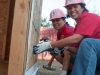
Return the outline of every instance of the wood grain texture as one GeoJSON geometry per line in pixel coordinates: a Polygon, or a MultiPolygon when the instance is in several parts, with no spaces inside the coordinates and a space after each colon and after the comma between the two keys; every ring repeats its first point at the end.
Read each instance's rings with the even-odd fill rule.
{"type": "Polygon", "coordinates": [[[29,14],[29,1],[31,0],[16,0],[15,4],[14,17],[13,23],[12,34],[11,40],[10,55],[9,66],[8,71],[8,75],[24,75],[26,61],[27,47],[27,38],[28,28],[29,14]]]}
{"type": "Polygon", "coordinates": [[[34,7],[33,20],[32,32],[31,36],[32,34],[31,38],[30,47],[30,52],[28,64],[28,69],[32,68],[30,67],[34,65],[32,64],[35,64],[37,61],[37,55],[34,55],[32,51],[33,51],[33,45],[38,43],[39,41],[39,35],[40,31],[39,33],[40,29],[40,25],[41,21],[40,23],[41,17],[42,4],[42,0],[34,0],[34,7]],[[35,27],[39,28],[37,29],[35,29],[35,27]],[[36,26],[37,24],[39,26],[36,26]]]}
{"type": "Polygon", "coordinates": [[[7,30],[8,26],[8,22],[9,10],[10,0],[0,0],[0,59],[4,60],[5,58],[5,52],[6,42],[7,30]]]}
{"type": "Polygon", "coordinates": [[[30,48],[29,52],[29,56],[27,59],[28,45],[28,39],[30,23],[29,24],[30,20],[31,4],[32,0],[16,0],[15,4],[14,15],[13,25],[12,32],[11,42],[10,53],[9,67],[8,71],[8,75],[24,75],[25,70],[26,66],[27,65],[28,65],[28,71],[37,61],[37,56],[33,55],[32,51],[33,49],[33,45],[37,43],[38,43],[39,39],[39,32],[40,24],[41,16],[42,4],[42,0],[33,0],[35,1],[34,5],[33,22],[31,36],[30,48]],[[37,25],[39,25],[37,30],[35,27],[37,25]],[[27,63],[26,61],[28,60],[28,64],[25,63],[27,63]]]}

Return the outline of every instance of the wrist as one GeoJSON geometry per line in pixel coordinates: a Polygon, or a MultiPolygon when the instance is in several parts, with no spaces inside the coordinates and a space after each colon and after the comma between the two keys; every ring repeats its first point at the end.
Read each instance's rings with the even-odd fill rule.
{"type": "Polygon", "coordinates": [[[55,44],[56,41],[52,41],[54,42],[50,42],[51,47],[54,48],[56,47],[55,44]]]}
{"type": "Polygon", "coordinates": [[[51,49],[52,48],[54,47],[51,46],[51,42],[48,42],[51,49]]]}

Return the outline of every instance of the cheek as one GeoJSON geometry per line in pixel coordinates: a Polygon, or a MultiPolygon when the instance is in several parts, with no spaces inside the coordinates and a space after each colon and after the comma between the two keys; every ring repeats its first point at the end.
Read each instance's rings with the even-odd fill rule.
{"type": "Polygon", "coordinates": [[[80,16],[83,12],[83,10],[81,9],[76,11],[78,12],[78,15],[76,16],[80,16]]]}
{"type": "Polygon", "coordinates": [[[64,23],[60,22],[58,23],[59,27],[62,27],[62,24],[64,23]]]}
{"type": "Polygon", "coordinates": [[[62,27],[63,29],[64,23],[60,23],[59,26],[60,30],[62,27]]]}
{"type": "Polygon", "coordinates": [[[85,10],[84,9],[80,7],[80,8],[75,9],[80,13],[78,14],[83,14],[81,13],[85,10]]]}

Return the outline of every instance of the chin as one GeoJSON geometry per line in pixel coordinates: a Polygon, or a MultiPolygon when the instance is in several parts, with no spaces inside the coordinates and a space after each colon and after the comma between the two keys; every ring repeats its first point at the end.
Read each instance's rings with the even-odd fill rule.
{"type": "Polygon", "coordinates": [[[59,28],[54,28],[57,30],[59,30],[59,28]]]}
{"type": "Polygon", "coordinates": [[[75,20],[76,19],[78,18],[75,17],[70,17],[75,20]]]}
{"type": "Polygon", "coordinates": [[[70,17],[73,18],[75,20],[79,17],[76,16],[72,16],[74,17],[70,17]]]}
{"type": "Polygon", "coordinates": [[[60,30],[58,29],[56,28],[56,30],[60,30]]]}

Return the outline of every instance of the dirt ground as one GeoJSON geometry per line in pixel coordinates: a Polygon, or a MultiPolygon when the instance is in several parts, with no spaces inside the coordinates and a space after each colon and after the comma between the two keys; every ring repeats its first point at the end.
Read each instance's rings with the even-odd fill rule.
{"type": "Polygon", "coordinates": [[[39,69],[38,72],[39,74],[37,75],[59,75],[60,74],[62,69],[62,65],[56,61],[53,61],[52,67],[57,69],[54,71],[47,70],[43,68],[43,65],[45,65],[50,61],[46,60],[38,60],[39,67],[38,65],[39,69]]]}

